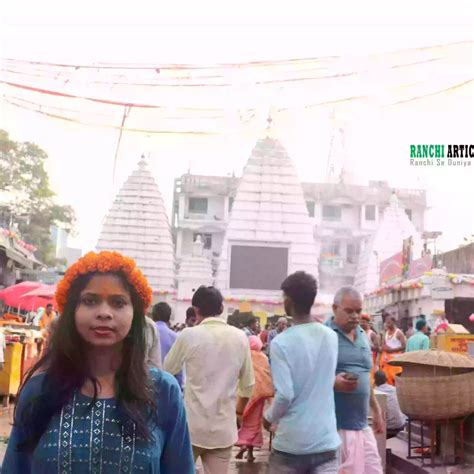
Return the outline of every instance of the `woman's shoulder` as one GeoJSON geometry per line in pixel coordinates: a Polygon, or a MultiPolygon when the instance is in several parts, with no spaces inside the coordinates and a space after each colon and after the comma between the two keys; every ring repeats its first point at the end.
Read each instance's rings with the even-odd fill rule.
{"type": "Polygon", "coordinates": [[[41,394],[43,390],[44,383],[47,378],[47,374],[44,372],[33,375],[23,386],[22,385],[20,392],[18,400],[18,405],[23,406],[33,399],[41,394]]]}
{"type": "Polygon", "coordinates": [[[46,372],[42,372],[34,374],[27,382],[26,382],[22,388],[23,391],[34,394],[40,392],[43,385],[47,378],[47,376],[46,372]]]}

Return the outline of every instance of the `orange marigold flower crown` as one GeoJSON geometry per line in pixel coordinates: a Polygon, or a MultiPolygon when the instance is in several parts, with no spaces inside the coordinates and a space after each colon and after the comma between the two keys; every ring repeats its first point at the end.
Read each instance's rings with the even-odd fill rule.
{"type": "Polygon", "coordinates": [[[124,276],[130,285],[132,285],[142,301],[145,311],[152,304],[152,291],[145,276],[137,267],[133,259],[124,256],[117,252],[107,251],[97,252],[89,252],[68,268],[62,280],[58,283],[55,296],[58,309],[61,314],[65,307],[71,286],[78,277],[90,273],[98,273],[121,272],[124,276]]]}

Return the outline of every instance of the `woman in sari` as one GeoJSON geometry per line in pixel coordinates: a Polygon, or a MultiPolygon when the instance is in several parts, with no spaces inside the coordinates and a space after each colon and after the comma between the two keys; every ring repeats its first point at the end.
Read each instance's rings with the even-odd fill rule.
{"type": "Polygon", "coordinates": [[[265,402],[274,395],[270,368],[267,356],[262,351],[263,344],[259,337],[255,336],[250,336],[249,341],[253,366],[255,377],[255,384],[253,393],[243,413],[242,422],[238,434],[238,440],[236,445],[241,447],[240,451],[235,458],[242,459],[245,452],[247,451],[247,461],[251,462],[255,460],[253,453],[254,447],[261,448],[263,445],[262,420],[265,402]]]}

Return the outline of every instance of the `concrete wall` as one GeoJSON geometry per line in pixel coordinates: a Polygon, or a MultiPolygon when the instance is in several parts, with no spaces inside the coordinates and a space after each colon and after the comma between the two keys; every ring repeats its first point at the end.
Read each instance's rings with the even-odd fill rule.
{"type": "MultiPolygon", "coordinates": [[[[179,258],[183,255],[188,255],[192,253],[193,238],[195,233],[202,233],[197,231],[188,229],[183,229],[182,232],[180,253],[177,249],[177,257],[179,258]]],[[[204,249],[204,255],[210,253],[209,257],[212,257],[212,252],[220,252],[221,250],[224,237],[224,232],[201,232],[204,233],[208,233],[212,234],[212,247],[210,250],[204,249]]]]}
{"type": "Polygon", "coordinates": [[[15,269],[11,269],[7,268],[8,259],[3,251],[0,251],[0,286],[6,287],[14,285],[16,281],[17,276],[17,272],[15,269]]]}
{"type": "Polygon", "coordinates": [[[192,248],[194,231],[188,229],[184,229],[182,232],[181,249],[181,255],[188,255],[192,253],[192,248]]]}
{"type": "Polygon", "coordinates": [[[350,227],[353,231],[360,228],[360,211],[358,206],[350,206],[336,203],[325,203],[317,202],[315,205],[315,213],[314,222],[317,226],[321,226],[327,228],[346,228],[350,227]],[[335,220],[323,220],[323,205],[337,206],[341,207],[341,218],[339,221],[335,220]]]}
{"type": "Polygon", "coordinates": [[[441,260],[444,266],[446,266],[448,272],[455,273],[474,274],[474,243],[470,243],[472,244],[451,251],[440,255],[441,260]]]}

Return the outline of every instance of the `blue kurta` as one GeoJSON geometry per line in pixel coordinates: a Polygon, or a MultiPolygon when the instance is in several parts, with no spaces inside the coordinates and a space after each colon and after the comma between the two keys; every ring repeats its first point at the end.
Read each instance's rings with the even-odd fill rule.
{"type": "MultiPolygon", "coordinates": [[[[166,373],[153,369],[151,375],[156,383],[157,391],[158,422],[152,433],[154,438],[154,442],[148,442],[133,434],[125,435],[119,422],[115,399],[99,399],[90,407],[91,399],[76,391],[73,397],[51,421],[33,453],[29,455],[16,451],[17,443],[22,441],[24,435],[19,427],[14,426],[12,431],[3,465],[2,472],[10,474],[83,474],[103,474],[142,473],[165,474],[193,474],[195,471],[189,435],[181,391],[174,377],[166,373]]],[[[29,400],[40,393],[45,374],[41,374],[32,378],[25,387],[19,400],[17,410],[19,415],[29,400]]]]}

